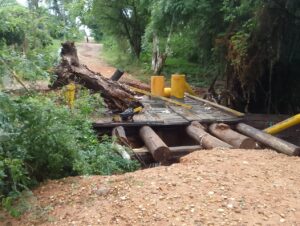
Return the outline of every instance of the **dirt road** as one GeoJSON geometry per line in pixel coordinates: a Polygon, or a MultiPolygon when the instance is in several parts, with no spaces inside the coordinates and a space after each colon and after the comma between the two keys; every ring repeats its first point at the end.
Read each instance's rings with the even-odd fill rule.
{"type": "MultiPolygon", "coordinates": [[[[102,56],[103,45],[102,44],[94,43],[77,43],[76,45],[77,47],[78,55],[80,62],[81,63],[87,65],[91,70],[99,73],[106,77],[111,77],[111,75],[115,72],[116,68],[112,66],[111,66],[105,62],[102,56]]],[[[125,73],[122,78],[125,79],[123,78],[134,80],[133,76],[127,73],[125,73]]]]}
{"type": "Polygon", "coordinates": [[[231,225],[300,225],[300,157],[290,157],[267,150],[231,150],[217,149],[200,151],[183,158],[181,163],[166,167],[159,167],[122,175],[111,176],[74,177],[53,181],[49,181],[34,190],[34,196],[28,212],[18,220],[12,219],[7,219],[8,225],[77,225],[114,225],[129,226],[144,225],[170,226],[231,225]]]}

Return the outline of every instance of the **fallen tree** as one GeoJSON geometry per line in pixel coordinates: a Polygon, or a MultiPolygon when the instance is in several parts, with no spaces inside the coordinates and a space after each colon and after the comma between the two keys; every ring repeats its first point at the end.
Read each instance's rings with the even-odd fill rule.
{"type": "Polygon", "coordinates": [[[73,81],[80,84],[93,91],[100,92],[108,108],[114,112],[120,112],[132,106],[139,106],[142,104],[134,98],[135,93],[130,90],[127,86],[115,81],[106,78],[99,73],[93,72],[86,66],[80,63],[77,55],[77,51],[74,42],[68,42],[62,43],[61,56],[61,61],[59,65],[55,68],[54,73],[58,76],[54,82],[49,88],[55,89],[63,86],[68,84],[73,81]]]}

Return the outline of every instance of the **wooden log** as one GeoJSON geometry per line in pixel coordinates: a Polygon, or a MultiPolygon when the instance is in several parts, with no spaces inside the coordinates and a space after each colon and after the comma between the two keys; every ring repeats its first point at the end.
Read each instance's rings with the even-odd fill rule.
{"type": "Polygon", "coordinates": [[[140,130],[139,132],[140,136],[144,142],[147,148],[148,148],[154,159],[155,160],[159,162],[163,162],[167,160],[169,158],[170,154],[170,149],[153,130],[148,126],[143,126],[140,130]]]}
{"type": "MultiPolygon", "coordinates": [[[[170,155],[168,159],[168,162],[178,162],[179,159],[184,156],[194,152],[195,151],[202,150],[202,147],[199,145],[196,145],[192,146],[183,146],[173,147],[169,147],[170,151],[170,155]]],[[[146,147],[141,147],[143,148],[133,149],[133,153],[135,153],[130,157],[133,158],[137,155],[139,156],[139,160],[141,160],[147,164],[153,163],[155,161],[152,156],[148,148],[146,147]]]]}
{"type": "Polygon", "coordinates": [[[114,144],[114,146],[116,150],[120,155],[120,157],[121,155],[123,159],[130,160],[131,158],[131,157],[127,152],[124,146],[123,146],[119,144],[114,144]]]}
{"type": "Polygon", "coordinates": [[[115,112],[122,112],[128,108],[133,106],[135,107],[142,106],[142,104],[134,98],[135,93],[130,90],[127,86],[115,81],[106,78],[100,74],[92,71],[86,66],[79,63],[76,49],[74,43],[70,42],[67,42],[62,45],[61,55],[62,57],[61,63],[55,68],[54,72],[57,76],[55,82],[49,87],[53,89],[69,84],[71,80],[75,82],[81,84],[87,88],[100,93],[103,98],[109,109],[115,112]]]}
{"type": "Polygon", "coordinates": [[[202,146],[198,145],[194,145],[192,146],[184,146],[170,147],[171,156],[178,156],[182,157],[183,156],[191,153],[195,151],[201,150],[203,149],[202,146]]]}
{"type": "Polygon", "coordinates": [[[139,81],[133,80],[131,80],[127,78],[122,78],[120,81],[120,83],[124,84],[128,86],[136,88],[150,92],[151,90],[151,89],[150,85],[143,83],[139,81]]]}
{"type": "Polygon", "coordinates": [[[124,72],[118,69],[117,69],[111,77],[110,79],[113,81],[117,81],[121,78],[124,73],[124,72]]]}
{"type": "Polygon", "coordinates": [[[125,145],[129,147],[131,146],[129,141],[126,135],[126,133],[124,127],[120,126],[116,127],[112,130],[112,136],[113,136],[117,138],[119,143],[123,145],[125,145]]]}
{"type": "Polygon", "coordinates": [[[238,131],[248,136],[265,145],[274,149],[279,152],[283,153],[290,156],[299,156],[300,152],[300,147],[273,136],[266,133],[250,126],[243,123],[239,123],[236,128],[238,131]]]}
{"type": "Polygon", "coordinates": [[[255,149],[256,147],[256,143],[254,140],[239,133],[238,133],[230,128],[231,127],[223,123],[217,124],[216,122],[209,127],[209,131],[218,138],[233,146],[234,148],[251,149],[255,149]]]}
{"type": "Polygon", "coordinates": [[[191,123],[191,125],[186,128],[186,131],[190,137],[199,142],[201,146],[207,149],[211,149],[219,147],[228,148],[232,148],[232,146],[222,141],[211,135],[205,131],[203,126],[198,122],[195,122],[195,121],[191,123]]]}

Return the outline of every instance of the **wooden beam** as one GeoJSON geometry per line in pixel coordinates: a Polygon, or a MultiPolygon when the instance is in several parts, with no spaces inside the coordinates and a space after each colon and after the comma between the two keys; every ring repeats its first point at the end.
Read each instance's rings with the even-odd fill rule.
{"type": "Polygon", "coordinates": [[[209,127],[209,131],[218,138],[233,146],[234,148],[251,149],[255,149],[256,147],[256,142],[252,139],[241,134],[231,129],[228,125],[221,123],[220,124],[214,123],[209,127]]]}
{"type": "MultiPolygon", "coordinates": [[[[176,162],[182,157],[189,154],[199,150],[202,150],[202,147],[199,145],[196,145],[192,146],[185,146],[169,147],[170,151],[170,155],[168,159],[168,162],[176,162]]],[[[133,159],[136,154],[144,162],[148,164],[152,163],[155,161],[152,156],[148,148],[144,146],[144,147],[136,149],[133,149],[134,155],[132,155],[132,157],[133,159]]]]}
{"type": "Polygon", "coordinates": [[[300,147],[273,136],[266,133],[243,123],[239,123],[236,128],[238,131],[252,138],[261,143],[274,149],[279,152],[292,156],[299,156],[300,152],[300,147]]]}
{"type": "Polygon", "coordinates": [[[152,155],[155,161],[161,162],[165,162],[169,158],[170,154],[170,149],[152,129],[152,128],[148,126],[144,126],[140,129],[139,133],[141,138],[152,155]]]}
{"type": "Polygon", "coordinates": [[[228,113],[235,116],[239,117],[243,117],[245,114],[230,108],[214,103],[199,97],[188,94],[186,94],[186,96],[192,98],[190,99],[194,99],[200,101],[204,103],[212,106],[228,113]]]}
{"type": "Polygon", "coordinates": [[[211,135],[205,131],[203,126],[198,122],[193,121],[191,125],[186,128],[186,131],[190,137],[191,137],[195,140],[198,141],[201,146],[207,149],[211,149],[219,147],[230,148],[232,148],[232,146],[222,141],[211,135]]]}
{"type": "Polygon", "coordinates": [[[187,109],[192,109],[192,106],[187,104],[182,103],[178,101],[164,97],[159,96],[157,95],[151,94],[151,93],[144,90],[139,89],[134,87],[129,86],[130,89],[135,92],[149,96],[157,98],[162,100],[166,102],[167,102],[183,107],[187,109]]]}

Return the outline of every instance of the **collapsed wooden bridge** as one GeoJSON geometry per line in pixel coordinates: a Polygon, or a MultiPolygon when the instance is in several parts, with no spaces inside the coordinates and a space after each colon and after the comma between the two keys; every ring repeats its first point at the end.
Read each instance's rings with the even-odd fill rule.
{"type": "Polygon", "coordinates": [[[149,95],[137,97],[136,93],[144,93],[140,85],[134,88],[136,84],[120,82],[103,77],[101,74],[91,71],[87,66],[80,64],[77,54],[76,48],[73,42],[67,42],[62,44],[61,56],[62,58],[60,63],[55,70],[57,77],[51,87],[55,89],[73,82],[78,83],[96,92],[100,92],[107,106],[111,112],[125,112],[133,105],[140,108],[143,106],[144,110],[140,113],[133,116],[133,121],[124,121],[114,122],[111,114],[94,121],[94,127],[101,135],[106,134],[116,136],[120,144],[127,146],[134,150],[134,156],[143,163],[148,162],[158,162],[166,164],[175,161],[180,157],[196,150],[206,149],[210,149],[218,147],[227,148],[242,148],[249,149],[265,147],[270,147],[280,152],[290,155],[299,155],[300,148],[294,145],[260,131],[243,123],[244,115],[241,113],[194,96],[188,95],[180,103],[163,97],[158,98],[150,98],[149,95]]]}
{"type": "Polygon", "coordinates": [[[292,144],[263,132],[243,123],[245,116],[241,113],[217,104],[193,96],[187,95],[182,102],[192,108],[181,107],[155,98],[144,96],[139,100],[144,106],[143,112],[134,116],[133,121],[121,122],[113,122],[111,114],[94,121],[94,127],[100,135],[106,134],[117,137],[120,144],[130,147],[134,152],[132,157],[137,159],[144,164],[158,162],[167,164],[178,161],[179,158],[194,151],[205,149],[222,148],[256,149],[263,148],[271,148],[279,152],[289,155],[299,155],[300,148],[292,144]]]}

